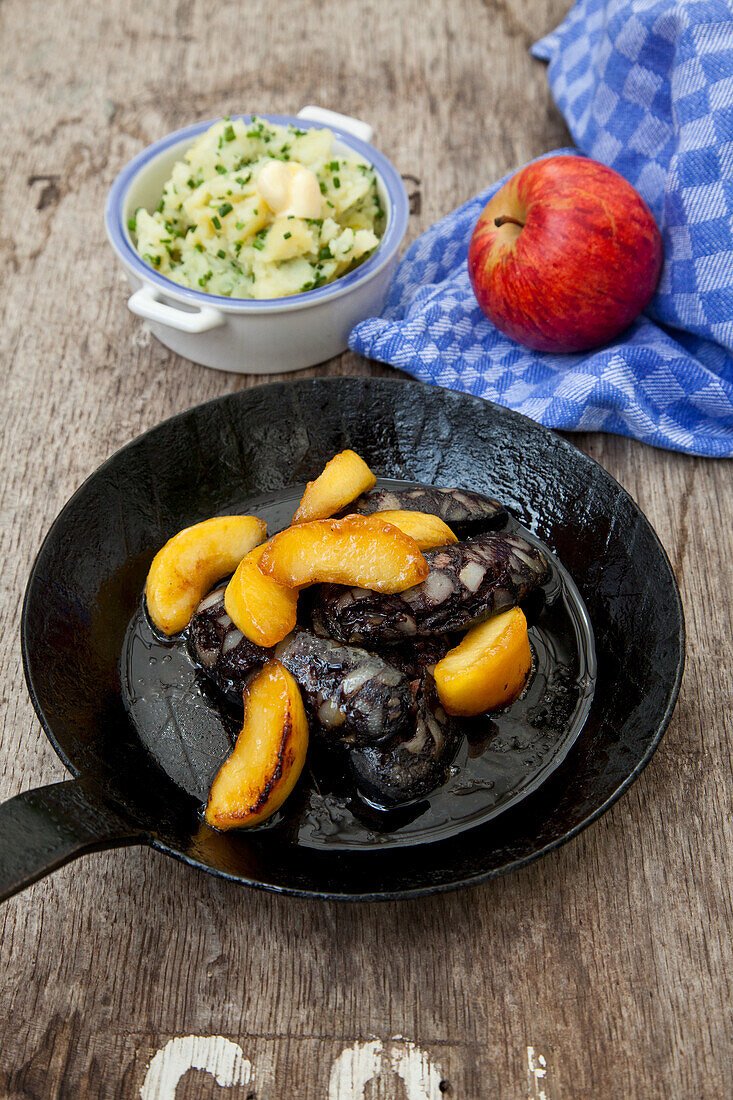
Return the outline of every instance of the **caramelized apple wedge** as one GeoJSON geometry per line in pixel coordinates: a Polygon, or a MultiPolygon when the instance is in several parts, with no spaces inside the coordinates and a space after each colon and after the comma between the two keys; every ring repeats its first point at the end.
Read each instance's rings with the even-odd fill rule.
{"type": "Polygon", "coordinates": [[[458,542],[458,537],[444,521],[436,515],[417,511],[397,510],[387,510],[374,513],[378,518],[395,526],[414,539],[420,550],[429,550],[458,542]]]}
{"type": "Polygon", "coordinates": [[[315,480],[308,483],[292,522],[296,524],[329,517],[342,510],[360,495],[374,487],[377,479],[366,463],[353,450],[347,449],[334,456],[326,465],[323,471],[315,480]]]}
{"type": "Polygon", "coordinates": [[[308,743],[308,726],[301,695],[295,680],[279,661],[271,660],[261,669],[248,684],[243,694],[244,720],[233,751],[217,774],[211,788],[205,813],[206,821],[214,828],[223,830],[260,824],[269,817],[282,805],[293,789],[305,762],[308,743]]]}
{"type": "Polygon", "coordinates": [[[427,577],[428,565],[414,540],[394,526],[386,523],[375,515],[369,516],[350,515],[340,520],[327,519],[308,522],[289,528],[273,537],[264,549],[260,568],[280,584],[294,589],[317,583],[333,583],[360,587],[387,594],[401,592],[419,583],[427,577]]]}
{"type": "Polygon", "coordinates": [[[274,646],[288,635],[296,626],[298,591],[278,583],[260,570],[260,561],[268,543],[254,549],[242,559],[228,585],[225,594],[225,609],[235,625],[250,641],[267,648],[274,646]]]}
{"type": "Polygon", "coordinates": [[[148,611],[155,626],[166,635],[176,634],[187,626],[198,604],[215,583],[234,571],[244,556],[265,539],[266,523],[253,516],[233,515],[209,519],[182,530],[167,542],[153,559],[147,578],[145,592],[148,611]]]}
{"type": "Polygon", "coordinates": [[[522,692],[532,667],[532,654],[528,638],[526,618],[520,608],[515,607],[496,616],[468,631],[459,645],[450,651],[434,668],[434,676],[441,704],[450,715],[471,716],[506,706],[522,692]]]}

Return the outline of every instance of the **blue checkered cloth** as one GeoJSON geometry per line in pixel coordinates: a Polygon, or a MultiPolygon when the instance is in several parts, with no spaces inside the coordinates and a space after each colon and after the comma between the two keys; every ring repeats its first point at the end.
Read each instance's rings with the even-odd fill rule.
{"type": "Polygon", "coordinates": [[[500,181],[436,224],[408,249],[399,267],[382,316],[359,323],[351,334],[350,348],[430,382],[476,394],[515,409],[551,427],[573,430],[601,430],[634,437],[656,446],[707,456],[733,456],[733,5],[723,0],[579,0],[557,30],[533,46],[533,56],[549,61],[548,77],[555,98],[580,151],[615,168],[640,191],[654,212],[664,235],[665,262],[658,290],[647,312],[615,341],[596,351],[569,355],[538,353],[520,346],[501,334],[480,311],[469,283],[466,261],[471,231],[486,202],[505,181],[500,181]]]}

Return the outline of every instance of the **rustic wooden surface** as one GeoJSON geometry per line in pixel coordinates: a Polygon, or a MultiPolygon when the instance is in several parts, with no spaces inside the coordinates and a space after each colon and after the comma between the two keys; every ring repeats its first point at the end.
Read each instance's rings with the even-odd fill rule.
{"type": "MultiPolygon", "coordinates": [[[[25,892],[1,909],[0,1097],[135,1097],[172,1098],[175,1072],[147,1072],[152,1056],[176,1036],[222,1036],[238,1044],[252,1066],[250,1082],[226,1088],[201,1068],[185,1074],[175,1096],[346,1100],[363,1095],[351,1081],[371,1058],[382,1069],[362,1092],[367,1099],[445,1095],[464,1098],[717,1097],[731,1096],[731,677],[731,466],[657,451],[627,440],[598,435],[575,438],[631,491],[658,530],[680,578],[689,629],[687,671],[677,713],[655,759],[631,792],[593,828],[537,865],[490,885],[429,900],[368,906],[310,903],[239,890],[145,849],[85,857],[25,892]],[[402,1084],[389,1065],[403,1065],[402,1084]]],[[[24,688],[18,639],[20,603],[30,564],[48,524],[79,482],[120,445],[163,418],[202,400],[258,383],[258,379],[208,371],[172,356],[125,309],[125,285],[103,235],[102,212],[106,192],[120,166],[146,144],[188,121],[243,110],[291,112],[310,101],[366,117],[377,126],[378,143],[402,170],[420,180],[413,236],[498,175],[567,139],[550,97],[543,66],[528,57],[529,44],[560,21],[568,0],[343,0],[198,3],[6,0],[0,7],[2,173],[0,177],[1,357],[4,381],[2,451],[1,796],[64,777],[64,771],[38,726],[24,688]]],[[[387,370],[348,354],[310,374],[370,374],[387,370]]]]}

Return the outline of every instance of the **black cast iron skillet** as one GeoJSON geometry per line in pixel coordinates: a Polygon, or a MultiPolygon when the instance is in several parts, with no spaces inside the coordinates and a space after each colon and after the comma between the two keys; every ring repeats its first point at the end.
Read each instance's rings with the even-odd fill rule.
{"type": "Polygon", "coordinates": [[[246,884],[290,894],[350,899],[409,897],[481,881],[526,864],[568,840],[604,812],[629,787],[651,757],[669,721],[678,692],[684,661],[684,625],[679,595],[669,561],[653,529],[630,497],[602,468],[571,445],[526,418],[467,395],[410,382],[344,378],[268,385],[221,398],[172,418],[132,442],[101,466],[79,489],[54,522],[33,565],[22,614],[22,646],[26,681],[36,712],[56,751],[75,779],[20,794],[0,807],[0,898],[6,898],[72,858],[94,850],[144,843],[211,873],[246,884]],[[193,801],[156,764],[141,743],[122,703],[119,656],[154,553],[176,530],[212,515],[233,510],[242,500],[313,478],[336,451],[353,446],[381,476],[431,484],[467,486],[497,497],[554,550],[576,580],[593,622],[598,663],[596,694],[581,733],[563,763],[537,791],[495,818],[453,838],[402,849],[330,852],[303,847],[274,830],[234,835],[215,833],[203,825],[193,801]]]}

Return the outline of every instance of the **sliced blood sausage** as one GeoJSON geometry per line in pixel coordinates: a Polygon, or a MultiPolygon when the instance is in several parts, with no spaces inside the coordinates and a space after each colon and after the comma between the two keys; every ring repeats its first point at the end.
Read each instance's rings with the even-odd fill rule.
{"type": "Polygon", "coordinates": [[[364,494],[345,510],[350,513],[367,514],[388,510],[420,511],[438,516],[458,534],[465,536],[483,531],[490,527],[497,527],[507,518],[506,510],[500,503],[473,491],[458,488],[450,489],[426,486],[402,489],[376,489],[364,494]]]}
{"type": "Polygon", "coordinates": [[[389,808],[424,797],[444,782],[448,768],[456,753],[460,737],[457,723],[447,715],[440,704],[432,673],[425,672],[417,692],[417,719],[410,737],[386,748],[368,746],[352,749],[349,755],[349,763],[356,788],[368,801],[379,807],[389,808]]]}
{"type": "Polygon", "coordinates": [[[248,676],[265,662],[272,654],[272,650],[261,647],[247,639],[234,624],[225,609],[224,596],[227,585],[222,585],[211,592],[201,601],[189,624],[188,635],[189,650],[196,663],[211,680],[229,699],[241,703],[243,689],[248,676]]]}
{"type": "Polygon", "coordinates": [[[466,629],[519,602],[548,579],[549,569],[544,555],[520,535],[486,533],[474,539],[426,552],[430,572],[425,581],[399,594],[383,595],[366,589],[333,585],[323,585],[314,601],[313,618],[315,631],[347,643],[365,645],[368,649],[381,644],[393,644],[407,637],[429,637],[466,629]]]}
{"type": "Polygon", "coordinates": [[[345,646],[304,631],[296,631],[276,647],[275,655],[291,673],[301,688],[309,717],[314,727],[330,738],[336,738],[349,744],[375,744],[394,740],[414,728],[416,708],[408,680],[404,674],[377,655],[355,647],[345,646]]]}
{"type": "Polygon", "coordinates": [[[425,671],[432,671],[433,667],[445,656],[448,651],[456,645],[456,641],[454,637],[438,635],[434,637],[418,638],[420,637],[406,638],[391,647],[387,652],[390,664],[404,673],[410,681],[421,680],[425,671]]]}

